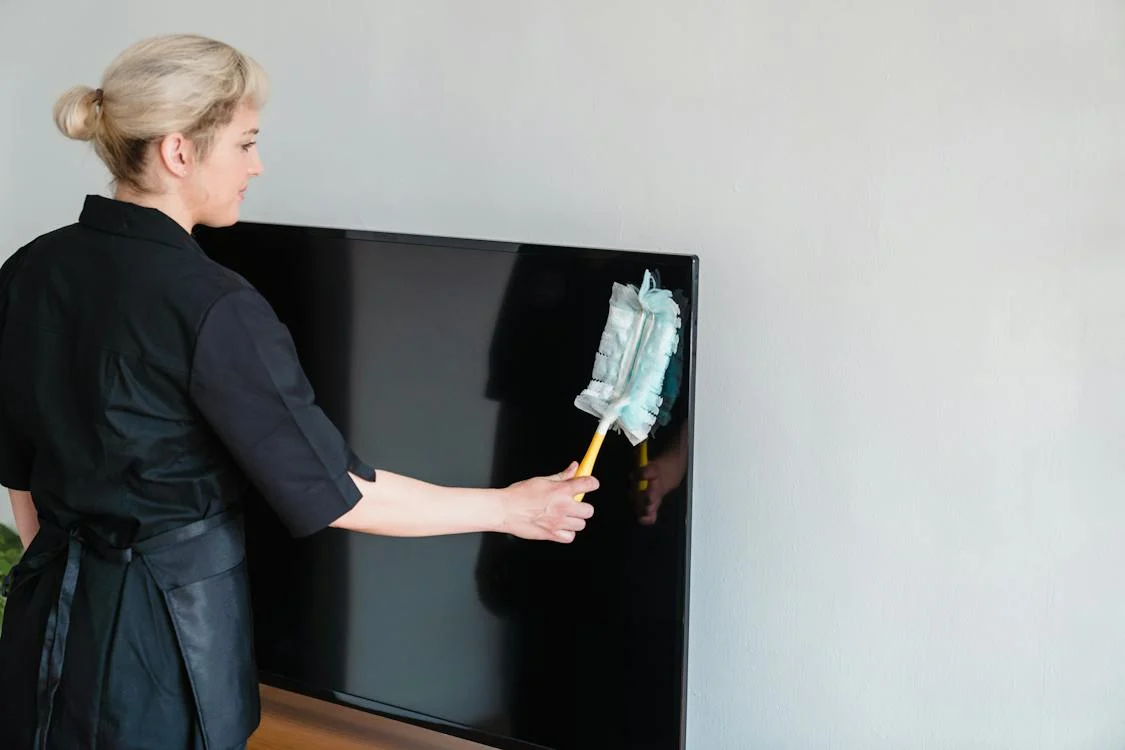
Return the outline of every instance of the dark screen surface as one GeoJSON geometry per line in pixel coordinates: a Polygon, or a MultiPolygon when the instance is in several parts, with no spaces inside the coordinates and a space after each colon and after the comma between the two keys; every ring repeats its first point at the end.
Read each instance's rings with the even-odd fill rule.
{"type": "Polygon", "coordinates": [[[661,285],[683,295],[682,385],[668,421],[649,440],[649,459],[666,468],[671,483],[652,524],[641,523],[634,473],[639,454],[620,433],[608,436],[594,471],[602,488],[585,499],[596,507],[595,516],[573,544],[530,542],[492,533],[423,538],[388,538],[330,529],[306,539],[291,539],[260,497],[248,507],[248,555],[252,579],[256,650],[264,681],[502,747],[566,750],[681,749],[683,725],[697,259],[691,256],[511,244],[244,223],[222,230],[201,230],[196,237],[209,256],[238,272],[263,293],[290,330],[319,403],[361,457],[375,466],[439,484],[498,488],[531,476],[557,472],[584,454],[597,422],[572,404],[590,377],[614,281],[638,285],[646,268],[658,273],[661,285]]]}

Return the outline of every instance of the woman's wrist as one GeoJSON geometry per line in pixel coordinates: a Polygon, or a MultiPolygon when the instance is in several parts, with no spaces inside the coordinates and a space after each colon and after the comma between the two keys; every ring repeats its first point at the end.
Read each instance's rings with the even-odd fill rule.
{"type": "Polygon", "coordinates": [[[486,531],[502,533],[508,533],[510,524],[511,487],[491,489],[486,491],[484,507],[482,511],[482,518],[484,522],[486,531]]]}

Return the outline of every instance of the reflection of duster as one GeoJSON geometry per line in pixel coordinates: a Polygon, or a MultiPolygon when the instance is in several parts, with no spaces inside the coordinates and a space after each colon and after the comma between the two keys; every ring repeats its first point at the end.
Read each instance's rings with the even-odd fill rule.
{"type": "Polygon", "coordinates": [[[578,470],[580,476],[589,476],[609,429],[621,431],[634,446],[647,439],[662,410],[661,406],[675,395],[666,392],[666,387],[675,384],[676,380],[666,378],[669,362],[678,349],[681,320],[680,309],[671,292],[659,288],[651,272],[646,270],[640,289],[614,282],[606,324],[595,359],[592,380],[575,401],[577,408],[600,418],[599,424],[578,470]]]}

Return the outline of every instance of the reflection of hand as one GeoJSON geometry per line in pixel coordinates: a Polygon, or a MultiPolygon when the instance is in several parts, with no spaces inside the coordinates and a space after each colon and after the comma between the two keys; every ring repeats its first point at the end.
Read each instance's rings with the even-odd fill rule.
{"type": "Polygon", "coordinates": [[[646,526],[655,524],[662,503],[666,495],[681,484],[686,472],[686,442],[679,439],[671,449],[653,459],[645,466],[638,469],[633,482],[635,505],[639,523],[646,526]],[[647,481],[647,487],[642,490],[638,488],[641,480],[647,481]]]}
{"type": "Polygon", "coordinates": [[[598,482],[594,477],[575,477],[579,464],[573,463],[565,470],[556,475],[528,479],[511,485],[505,492],[503,529],[508,533],[528,540],[547,540],[568,543],[574,540],[576,533],[584,529],[586,522],[593,514],[593,507],[588,503],[574,501],[576,495],[597,490],[598,482]]]}

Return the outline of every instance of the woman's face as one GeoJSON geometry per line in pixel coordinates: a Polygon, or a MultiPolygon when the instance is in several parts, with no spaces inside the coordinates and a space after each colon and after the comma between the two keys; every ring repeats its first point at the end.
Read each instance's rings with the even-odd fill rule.
{"type": "Polygon", "coordinates": [[[191,173],[185,185],[185,199],[196,223],[208,226],[228,226],[238,221],[242,201],[251,178],[262,173],[262,165],[256,143],[259,124],[258,110],[243,106],[236,113],[232,121],[217,133],[207,156],[191,173]]]}

